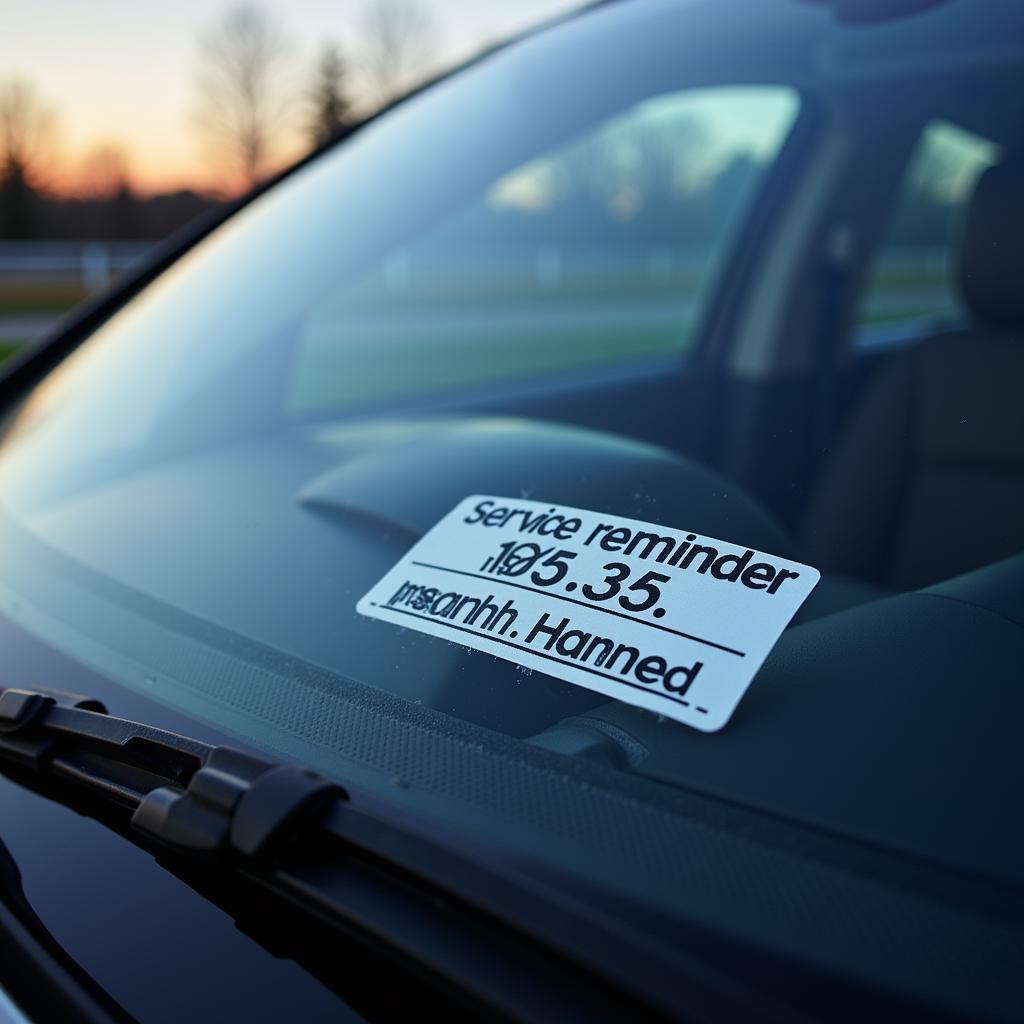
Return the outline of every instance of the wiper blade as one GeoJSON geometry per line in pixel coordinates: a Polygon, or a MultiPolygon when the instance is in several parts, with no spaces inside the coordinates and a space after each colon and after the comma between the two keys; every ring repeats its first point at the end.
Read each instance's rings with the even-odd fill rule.
{"type": "Polygon", "coordinates": [[[720,1016],[751,1007],[734,981],[711,973],[699,962],[666,955],[655,943],[561,894],[510,871],[497,871],[459,851],[354,806],[345,788],[303,767],[258,757],[109,715],[100,701],[55,690],[0,688],[0,768],[16,779],[82,786],[89,797],[128,813],[135,840],[174,855],[197,855],[226,867],[329,924],[424,972],[463,1002],[514,1019],[621,1019],[643,1013],[645,1020],[674,1016],[671,1007],[685,1006],[687,1014],[720,1016]]]}
{"type": "Polygon", "coordinates": [[[92,795],[104,797],[132,811],[132,824],[136,829],[176,849],[210,854],[231,849],[244,856],[260,856],[286,827],[327,800],[345,795],[341,788],[304,769],[258,758],[231,748],[215,746],[160,729],[108,715],[104,706],[96,700],[55,690],[6,688],[0,691],[0,760],[87,786],[92,795]]]}

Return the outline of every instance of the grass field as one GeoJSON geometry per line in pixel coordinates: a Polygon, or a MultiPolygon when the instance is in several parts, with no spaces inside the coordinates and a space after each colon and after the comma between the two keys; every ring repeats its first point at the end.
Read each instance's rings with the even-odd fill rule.
{"type": "MultiPolygon", "coordinates": [[[[338,399],[353,400],[367,396],[412,394],[441,377],[449,385],[569,368],[574,365],[606,363],[636,355],[684,350],[687,331],[640,323],[625,332],[612,315],[609,323],[584,327],[563,322],[557,328],[530,332],[505,346],[487,330],[436,338],[395,339],[383,361],[375,346],[315,354],[297,365],[292,390],[292,407],[307,408],[338,399]]],[[[463,314],[486,313],[496,305],[521,305],[536,312],[564,310],[565,306],[613,312],[617,306],[702,293],[701,275],[689,269],[665,275],[600,273],[569,277],[545,289],[523,280],[488,277],[471,281],[456,275],[449,281],[414,282],[387,295],[386,311],[395,316],[411,312],[427,315],[455,307],[463,314]]],[[[9,331],[0,331],[0,361],[31,339],[31,324],[24,328],[20,321],[57,317],[84,299],[87,291],[78,283],[4,281],[0,283],[0,325],[9,320],[9,331]]],[[[866,289],[873,300],[858,318],[863,327],[911,319],[930,312],[929,293],[944,290],[944,274],[932,268],[878,267],[866,289]],[[891,295],[902,300],[890,305],[886,300],[891,295]]],[[[382,297],[371,285],[369,296],[350,295],[338,310],[340,319],[372,311],[382,297]]]]}
{"type": "Polygon", "coordinates": [[[0,361],[4,360],[33,338],[30,332],[23,337],[21,331],[30,329],[20,323],[24,320],[32,321],[38,318],[43,321],[57,317],[66,312],[85,298],[88,292],[81,285],[73,283],[33,282],[19,282],[5,281],[0,283],[0,329],[6,321],[18,321],[13,332],[5,331],[0,336],[0,361]]]}
{"type": "Polygon", "coordinates": [[[60,314],[66,311],[85,298],[87,293],[83,286],[73,283],[23,282],[0,282],[0,316],[17,316],[43,314],[60,314]]]}
{"type": "Polygon", "coordinates": [[[496,339],[469,332],[460,334],[450,331],[435,336],[421,335],[409,340],[398,337],[368,345],[353,344],[310,350],[297,360],[286,403],[289,411],[298,412],[356,402],[399,398],[467,386],[568,371],[580,367],[598,368],[631,359],[685,352],[688,330],[685,325],[649,325],[638,329],[540,330],[496,339]]]}

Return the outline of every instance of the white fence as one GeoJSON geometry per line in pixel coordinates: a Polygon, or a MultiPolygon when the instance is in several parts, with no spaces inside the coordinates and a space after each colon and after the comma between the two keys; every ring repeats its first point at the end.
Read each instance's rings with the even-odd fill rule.
{"type": "Polygon", "coordinates": [[[124,242],[89,241],[85,242],[0,242],[0,282],[9,283],[34,282],[70,283],[79,284],[91,291],[104,287],[115,277],[141,259],[154,243],[148,242],[124,242]]]}

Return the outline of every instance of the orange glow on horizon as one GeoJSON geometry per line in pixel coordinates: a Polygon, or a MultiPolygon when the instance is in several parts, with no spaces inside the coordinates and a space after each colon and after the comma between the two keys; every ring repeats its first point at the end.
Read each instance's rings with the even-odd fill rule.
{"type": "MultiPolygon", "coordinates": [[[[201,39],[238,0],[178,0],[173,4],[131,3],[126,0],[35,0],[30,4],[7,3],[3,13],[0,82],[21,78],[32,85],[40,100],[57,115],[53,143],[41,175],[48,192],[66,196],[89,194],[86,166],[99,147],[113,148],[122,153],[129,183],[141,197],[187,189],[223,195],[243,187],[239,176],[225,172],[204,148],[196,122],[201,39]]],[[[273,166],[278,169],[302,156],[308,146],[308,97],[312,71],[325,43],[337,44],[348,56],[359,53],[362,12],[373,0],[347,5],[322,0],[254,0],[279,26],[288,51],[280,86],[288,100],[287,117],[283,119],[273,166]]],[[[503,0],[415,0],[431,16],[436,30],[435,48],[420,73],[427,76],[463,60],[488,43],[576,5],[577,0],[518,0],[514,6],[503,0]]],[[[355,98],[365,100],[357,62],[353,57],[351,85],[355,98]]]]}
{"type": "MultiPolygon", "coordinates": [[[[190,163],[185,161],[164,161],[154,158],[144,161],[139,159],[137,154],[125,148],[124,152],[128,162],[125,179],[132,192],[141,199],[184,191],[190,191],[217,198],[228,198],[245,193],[247,186],[241,175],[217,174],[211,171],[209,163],[198,158],[190,163]]],[[[47,194],[66,199],[88,199],[94,194],[88,171],[83,169],[83,159],[66,159],[60,162],[54,161],[47,169],[43,190],[47,194]]],[[[302,157],[304,151],[299,147],[292,147],[289,153],[280,157],[270,165],[266,176],[270,178],[302,157]]]]}

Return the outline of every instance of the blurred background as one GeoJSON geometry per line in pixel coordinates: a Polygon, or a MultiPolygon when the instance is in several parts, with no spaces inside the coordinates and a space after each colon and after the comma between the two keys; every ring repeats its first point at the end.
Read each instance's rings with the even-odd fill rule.
{"type": "Polygon", "coordinates": [[[124,0],[38,0],[30,4],[5,4],[0,12],[0,359],[47,329],[60,315],[91,292],[108,284],[152,245],[208,209],[242,193],[415,86],[513,34],[576,6],[571,0],[275,0],[216,5],[204,0],[178,0],[174,4],[134,3],[124,0]]]}
{"type": "MultiPolygon", "coordinates": [[[[0,360],[49,328],[72,305],[111,282],[158,241],[214,206],[240,194],[407,91],[517,32],[574,8],[576,0],[249,0],[219,6],[202,0],[162,4],[107,0],[37,0],[0,7],[0,360]]],[[[416,352],[423,348],[408,325],[424,325],[423,302],[444,305],[443,337],[454,338],[453,311],[465,313],[465,351],[495,362],[476,342],[480,326],[472,314],[485,295],[519,341],[509,371],[524,372],[526,337],[544,367],[556,355],[568,364],[686,347],[734,221],[783,144],[796,104],[776,88],[686,91],[657,100],[496,183],[484,208],[467,212],[458,228],[395,255],[377,277],[378,311],[416,352]],[[416,316],[397,317],[405,302],[416,316]],[[535,319],[520,323],[526,305],[535,319]]],[[[858,340],[872,344],[898,337],[907,325],[957,309],[949,284],[950,237],[973,182],[994,157],[991,145],[948,124],[929,129],[913,159],[858,316],[858,340]]],[[[411,364],[410,373],[421,381],[422,367],[411,364]]]]}

